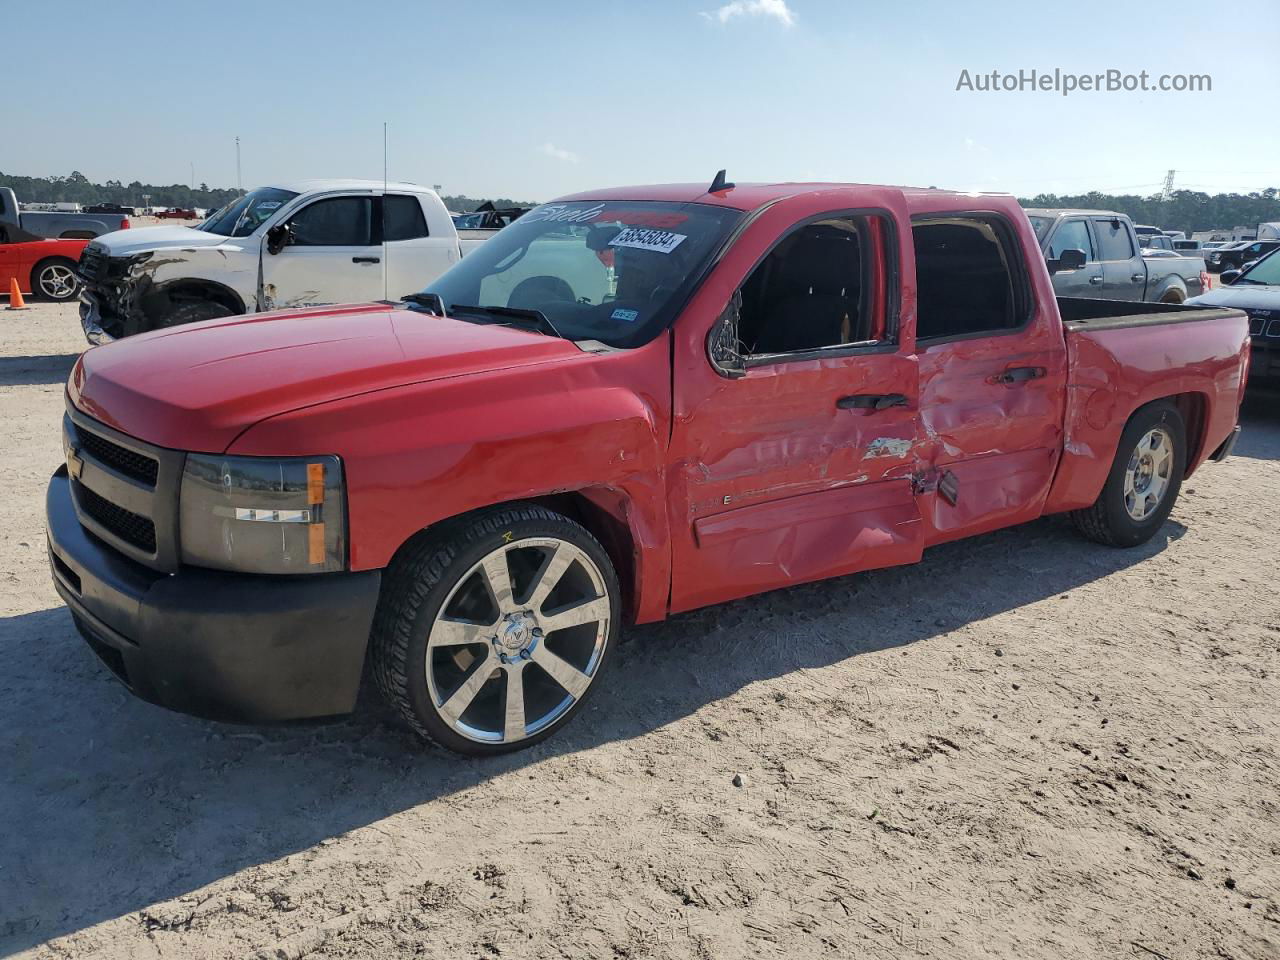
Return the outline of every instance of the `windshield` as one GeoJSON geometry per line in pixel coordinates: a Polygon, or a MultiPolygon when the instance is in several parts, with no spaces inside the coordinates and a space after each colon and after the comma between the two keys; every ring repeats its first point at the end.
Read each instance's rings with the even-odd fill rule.
{"type": "Polygon", "coordinates": [[[477,229],[481,227],[483,218],[483,214],[462,214],[453,216],[453,221],[456,229],[477,229]]]}
{"type": "Polygon", "coordinates": [[[230,237],[242,237],[249,236],[284,204],[298,195],[294,192],[276,188],[260,188],[231,203],[199,225],[194,229],[230,237]]]}
{"type": "Polygon", "coordinates": [[[1280,285],[1280,250],[1261,259],[1251,268],[1236,279],[1235,284],[1280,285]]]}
{"type": "Polygon", "coordinates": [[[633,202],[562,202],[537,207],[474,250],[422,292],[438,296],[451,316],[456,311],[460,319],[499,323],[528,323],[509,314],[485,313],[474,308],[514,309],[543,315],[558,334],[572,340],[597,340],[615,347],[636,347],[650,341],[671,322],[719,245],[742,215],[740,211],[695,203],[633,202]]]}

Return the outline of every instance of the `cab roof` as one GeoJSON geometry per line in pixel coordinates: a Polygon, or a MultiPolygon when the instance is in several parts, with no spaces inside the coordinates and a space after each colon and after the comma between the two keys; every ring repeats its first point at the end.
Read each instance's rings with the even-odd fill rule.
{"type": "Polygon", "coordinates": [[[975,199],[995,199],[998,206],[1016,205],[1016,200],[1010,194],[965,192],[916,187],[831,182],[821,183],[786,182],[780,183],[739,183],[713,194],[709,192],[709,182],[697,183],[644,185],[610,188],[579,193],[557,198],[557,202],[600,201],[641,201],[696,202],[747,211],[753,210],[775,201],[809,193],[833,193],[848,194],[845,202],[851,208],[858,207],[875,192],[894,190],[901,192],[911,210],[950,209],[973,204],[975,199]]]}
{"type": "Polygon", "coordinates": [[[283,183],[268,184],[268,186],[300,194],[341,190],[375,190],[380,192],[385,187],[389,190],[419,193],[434,193],[428,188],[414,183],[390,181],[385,183],[381,180],[361,179],[309,179],[283,183]]]}

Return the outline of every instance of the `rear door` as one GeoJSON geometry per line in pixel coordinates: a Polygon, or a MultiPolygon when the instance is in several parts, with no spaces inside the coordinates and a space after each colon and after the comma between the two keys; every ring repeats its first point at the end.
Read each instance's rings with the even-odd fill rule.
{"type": "Polygon", "coordinates": [[[1092,224],[1102,268],[1103,279],[1099,296],[1106,299],[1141,301],[1144,297],[1147,277],[1145,264],[1141,257],[1129,225],[1120,218],[1092,218],[1092,224]]]}
{"type": "Polygon", "coordinates": [[[460,257],[456,236],[452,230],[446,235],[432,236],[420,197],[409,194],[387,194],[382,200],[382,224],[388,299],[395,300],[421,290],[451,267],[460,257]]]}
{"type": "Polygon", "coordinates": [[[1056,312],[1036,296],[1023,249],[1036,249],[1029,234],[1020,240],[1014,225],[999,214],[979,211],[917,218],[914,225],[918,300],[915,347],[919,358],[922,467],[917,484],[927,543],[955,539],[1032,519],[1041,513],[1061,450],[1066,361],[1062,328],[1056,312]]]}
{"type": "Polygon", "coordinates": [[[905,211],[821,214],[777,223],[766,214],[733,251],[749,264],[729,280],[739,288],[726,313],[726,342],[745,359],[741,377],[720,377],[708,357],[708,332],[682,328],[686,339],[677,345],[670,501],[673,545],[672,610],[683,610],[795,583],[918,560],[923,547],[911,480],[918,429],[916,367],[909,334],[898,331],[895,263],[901,242],[893,224],[906,222],[905,211]]]}
{"type": "Polygon", "coordinates": [[[1103,268],[1099,260],[1087,217],[1068,217],[1060,221],[1048,239],[1045,249],[1047,260],[1059,259],[1064,250],[1079,249],[1086,255],[1086,266],[1076,270],[1059,270],[1053,276],[1053,287],[1058,296],[1087,298],[1102,296],[1103,268]]]}
{"type": "Polygon", "coordinates": [[[288,217],[292,240],[273,256],[263,248],[262,261],[264,296],[268,309],[328,304],[375,301],[384,298],[383,252],[375,234],[374,197],[370,195],[319,197],[288,217]]]}

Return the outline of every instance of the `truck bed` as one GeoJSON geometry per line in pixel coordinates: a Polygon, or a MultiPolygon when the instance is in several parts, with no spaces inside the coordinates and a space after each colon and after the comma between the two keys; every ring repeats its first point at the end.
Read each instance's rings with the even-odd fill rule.
{"type": "Polygon", "coordinates": [[[1064,429],[1064,452],[1046,512],[1076,509],[1092,504],[1112,465],[1107,452],[1115,449],[1131,411],[1159,398],[1174,398],[1188,427],[1187,476],[1233,432],[1243,392],[1249,340],[1247,314],[1237,309],[1080,298],[1057,298],[1064,326],[1068,364],[1067,401],[1064,429]]]}
{"type": "Polygon", "coordinates": [[[1172,324],[1205,322],[1229,316],[1243,316],[1241,311],[1215,307],[1202,307],[1177,304],[1085,298],[1057,297],[1057,302],[1064,326],[1068,333],[1172,324]]]}

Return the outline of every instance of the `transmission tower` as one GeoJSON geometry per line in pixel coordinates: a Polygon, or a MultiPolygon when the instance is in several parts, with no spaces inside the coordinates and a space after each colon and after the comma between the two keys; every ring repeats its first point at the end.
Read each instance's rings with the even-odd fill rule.
{"type": "Polygon", "coordinates": [[[1170,168],[1166,175],[1161,196],[1161,201],[1168,201],[1172,199],[1174,179],[1176,171],[1170,168]]]}

